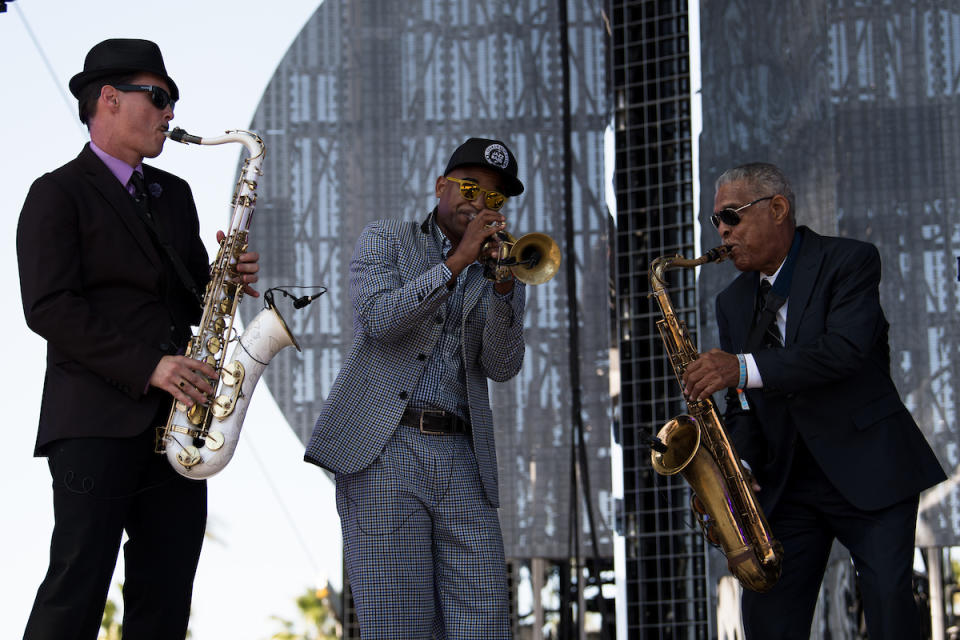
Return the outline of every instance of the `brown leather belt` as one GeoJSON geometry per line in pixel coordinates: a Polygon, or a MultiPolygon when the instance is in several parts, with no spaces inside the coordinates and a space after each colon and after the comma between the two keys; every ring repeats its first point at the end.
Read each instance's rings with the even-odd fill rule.
{"type": "Polygon", "coordinates": [[[433,435],[470,434],[470,424],[455,414],[441,410],[407,408],[400,419],[401,424],[419,429],[423,433],[433,435]]]}

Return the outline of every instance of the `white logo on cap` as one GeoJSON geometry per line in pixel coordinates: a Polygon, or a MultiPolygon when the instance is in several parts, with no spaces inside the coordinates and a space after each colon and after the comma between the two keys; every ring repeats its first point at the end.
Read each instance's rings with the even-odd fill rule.
{"type": "Polygon", "coordinates": [[[491,144],[484,150],[484,157],[487,162],[502,169],[506,169],[509,163],[509,156],[506,148],[500,144],[491,144]]]}

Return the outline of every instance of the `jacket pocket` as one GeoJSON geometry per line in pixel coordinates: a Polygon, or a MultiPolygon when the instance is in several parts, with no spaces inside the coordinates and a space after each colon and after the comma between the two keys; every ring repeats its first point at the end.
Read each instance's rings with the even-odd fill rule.
{"type": "Polygon", "coordinates": [[[883,396],[863,406],[853,413],[852,419],[857,430],[863,430],[869,427],[883,419],[902,411],[906,410],[898,394],[894,392],[883,396]]]}

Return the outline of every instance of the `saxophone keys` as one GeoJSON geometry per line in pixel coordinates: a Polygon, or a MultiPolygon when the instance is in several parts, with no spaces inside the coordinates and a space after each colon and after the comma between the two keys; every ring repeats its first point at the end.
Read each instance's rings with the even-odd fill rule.
{"type": "Polygon", "coordinates": [[[220,351],[222,345],[220,340],[218,336],[213,336],[209,338],[206,344],[207,350],[210,354],[215,355],[220,351]]]}
{"type": "Polygon", "coordinates": [[[210,431],[205,438],[205,446],[212,451],[217,451],[225,444],[225,437],[223,433],[218,431],[210,431]]]}
{"type": "Polygon", "coordinates": [[[232,412],[234,405],[234,399],[225,395],[221,395],[216,398],[212,405],[212,412],[215,417],[222,420],[232,412]]]}
{"type": "Polygon", "coordinates": [[[177,461],[186,468],[193,467],[202,461],[198,448],[194,446],[187,446],[177,453],[177,461]]]}
{"type": "Polygon", "coordinates": [[[236,386],[242,381],[245,374],[242,364],[238,361],[235,361],[223,367],[221,371],[221,379],[226,386],[236,386]]]}
{"type": "Polygon", "coordinates": [[[186,413],[188,420],[195,425],[200,425],[204,423],[206,416],[206,408],[199,404],[195,404],[189,408],[186,413]]]}

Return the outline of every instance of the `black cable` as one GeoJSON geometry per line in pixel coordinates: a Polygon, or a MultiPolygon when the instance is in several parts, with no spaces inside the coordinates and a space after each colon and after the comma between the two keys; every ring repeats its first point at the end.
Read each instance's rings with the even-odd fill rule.
{"type": "Polygon", "coordinates": [[[264,298],[265,306],[275,306],[273,292],[276,291],[293,300],[292,306],[296,309],[301,309],[305,307],[328,291],[326,287],[319,285],[310,286],[292,285],[284,285],[269,288],[264,294],[264,298]],[[311,295],[295,296],[286,289],[321,289],[316,293],[311,295]]]}

